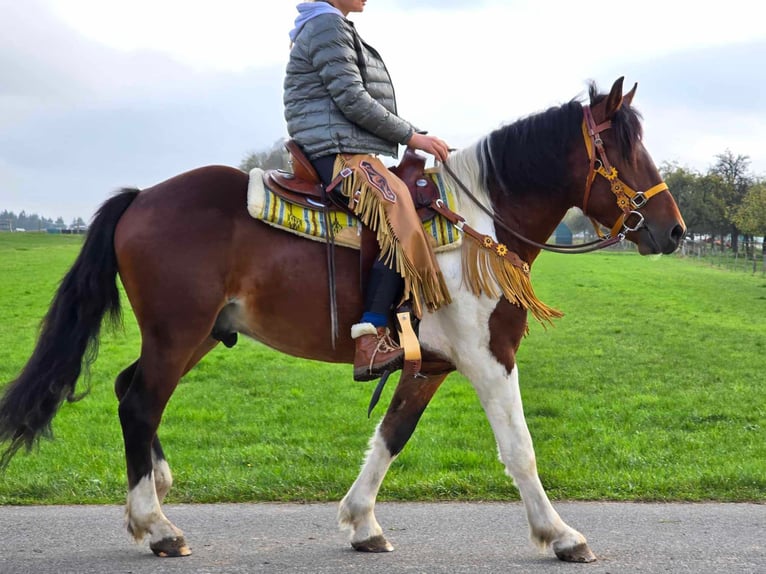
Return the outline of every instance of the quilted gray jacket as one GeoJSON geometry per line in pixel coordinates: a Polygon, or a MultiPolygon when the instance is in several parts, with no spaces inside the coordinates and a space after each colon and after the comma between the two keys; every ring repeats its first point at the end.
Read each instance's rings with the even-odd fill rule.
{"type": "Polygon", "coordinates": [[[386,155],[394,157],[398,156],[398,144],[405,144],[416,130],[410,123],[397,116],[395,95],[390,76],[378,52],[360,39],[352,22],[336,14],[322,14],[306,22],[297,37],[291,51],[284,84],[284,102],[288,133],[303,149],[309,159],[340,153],[366,153],[386,155]]]}

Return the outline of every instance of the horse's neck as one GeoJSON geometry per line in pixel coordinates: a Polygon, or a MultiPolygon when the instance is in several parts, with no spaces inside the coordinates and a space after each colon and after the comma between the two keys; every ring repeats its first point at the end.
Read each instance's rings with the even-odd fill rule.
{"type": "MultiPolygon", "coordinates": [[[[520,197],[497,193],[493,195],[483,180],[477,155],[474,148],[467,148],[450,156],[450,167],[483,206],[493,211],[504,223],[523,236],[538,243],[545,243],[565,215],[569,207],[564,199],[558,203],[552,203],[549,198],[529,195],[520,197]]],[[[539,250],[514,237],[500,226],[464,193],[458,191],[460,215],[465,218],[467,223],[481,233],[491,234],[521,256],[526,261],[530,263],[536,258],[539,250]]],[[[459,189],[458,185],[453,185],[454,189],[459,189]]]]}
{"type": "MultiPolygon", "coordinates": [[[[525,238],[539,244],[546,243],[564,217],[569,207],[564,200],[555,203],[539,196],[527,196],[520,200],[509,199],[504,203],[498,202],[497,207],[498,214],[508,226],[525,238]]],[[[524,260],[531,265],[541,250],[519,239],[501,228],[497,228],[498,241],[504,242],[524,260]]]]}
{"type": "MultiPolygon", "coordinates": [[[[450,156],[449,165],[454,173],[460,181],[475,197],[482,205],[488,209],[492,210],[492,206],[488,191],[481,177],[481,172],[474,146],[454,153],[450,156]]],[[[466,194],[461,190],[461,186],[455,182],[450,182],[450,187],[456,192],[460,214],[470,226],[483,233],[491,233],[493,224],[490,217],[466,194]]]]}

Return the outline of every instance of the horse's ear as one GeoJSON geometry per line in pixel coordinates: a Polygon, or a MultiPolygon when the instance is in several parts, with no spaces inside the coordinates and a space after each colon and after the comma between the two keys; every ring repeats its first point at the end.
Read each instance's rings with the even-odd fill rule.
{"type": "Polygon", "coordinates": [[[632,89],[628,93],[623,96],[623,104],[628,106],[632,106],[632,101],[635,95],[637,87],[637,83],[635,83],[632,89]]]}
{"type": "Polygon", "coordinates": [[[609,119],[613,118],[622,105],[623,101],[623,87],[624,77],[619,77],[614,83],[606,100],[605,109],[605,119],[609,120],[609,119]]]}

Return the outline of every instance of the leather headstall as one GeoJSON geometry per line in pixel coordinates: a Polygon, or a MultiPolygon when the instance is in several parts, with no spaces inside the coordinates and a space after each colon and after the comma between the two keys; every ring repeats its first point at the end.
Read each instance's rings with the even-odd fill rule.
{"type": "MultiPolygon", "coordinates": [[[[597,175],[601,175],[609,181],[611,190],[622,213],[613,226],[608,237],[623,237],[626,232],[635,231],[641,228],[644,223],[644,217],[638,210],[644,206],[653,197],[663,191],[667,191],[668,187],[664,180],[643,192],[635,190],[619,178],[618,170],[610,163],[600,134],[611,128],[611,120],[596,124],[590,106],[583,106],[583,117],[582,130],[589,161],[589,169],[587,177],[583,202],[583,212],[586,216],[592,186],[597,175]],[[631,225],[627,221],[632,216],[636,217],[636,223],[631,225]]],[[[596,221],[591,218],[595,230],[599,237],[605,237],[596,221]]]]}

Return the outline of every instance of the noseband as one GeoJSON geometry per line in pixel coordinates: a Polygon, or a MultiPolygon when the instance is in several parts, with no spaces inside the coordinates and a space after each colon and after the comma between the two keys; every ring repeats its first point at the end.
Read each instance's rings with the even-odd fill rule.
{"type": "MultiPolygon", "coordinates": [[[[626,233],[640,229],[644,224],[644,216],[637,210],[643,207],[654,196],[663,191],[669,190],[667,184],[662,181],[644,192],[634,190],[619,178],[618,170],[609,162],[600,133],[611,127],[611,119],[596,125],[589,105],[583,107],[583,117],[582,130],[590,165],[586,183],[583,205],[583,212],[586,216],[592,186],[597,174],[609,180],[611,190],[622,213],[615,223],[610,232],[609,237],[618,237],[623,238],[626,233]],[[636,222],[632,225],[627,221],[632,217],[636,217],[636,222]]],[[[599,237],[605,238],[595,220],[590,218],[599,237]]]]}

